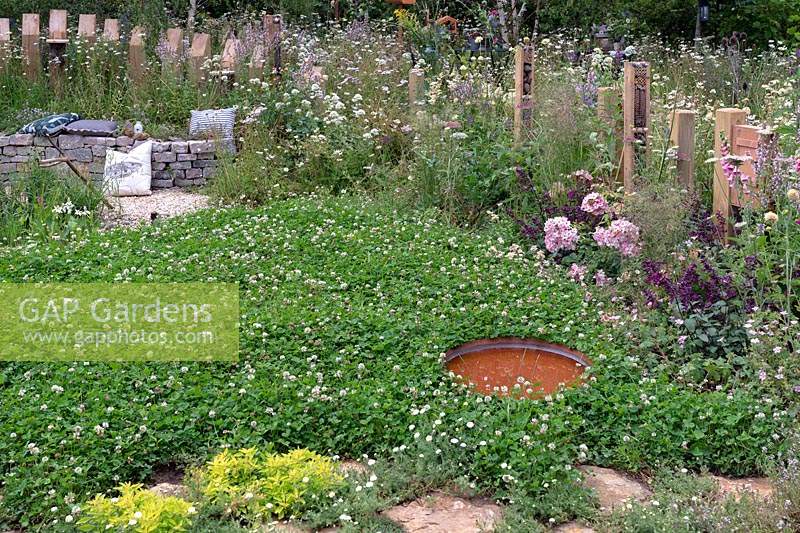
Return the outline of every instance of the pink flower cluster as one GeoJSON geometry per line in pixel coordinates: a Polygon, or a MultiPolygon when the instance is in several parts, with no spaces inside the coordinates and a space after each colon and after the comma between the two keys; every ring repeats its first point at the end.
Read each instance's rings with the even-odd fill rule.
{"type": "Polygon", "coordinates": [[[584,279],[588,271],[588,267],[574,263],[570,267],[568,274],[573,281],[578,282],[582,282],[584,279]]]}
{"type": "Polygon", "coordinates": [[[639,228],[632,223],[624,219],[619,219],[613,221],[608,228],[597,227],[594,234],[594,239],[599,245],[613,248],[619,251],[622,256],[629,257],[638,255],[641,249],[639,238],[639,228]]]}
{"type": "Polygon", "coordinates": [[[574,250],[579,237],[578,232],[566,217],[554,217],[546,221],[544,226],[545,238],[545,247],[549,252],[554,253],[563,250],[574,250]]]}
{"type": "Polygon", "coordinates": [[[749,192],[748,182],[750,177],[743,173],[740,167],[742,161],[737,157],[732,155],[730,151],[730,146],[726,140],[722,139],[720,150],[721,157],[719,161],[723,172],[730,186],[734,187],[741,183],[742,189],[745,193],[749,192]]]}
{"type": "Polygon", "coordinates": [[[607,201],[600,193],[593,192],[586,195],[583,199],[581,205],[581,210],[590,214],[597,216],[601,216],[607,212],[609,208],[607,201]]]}

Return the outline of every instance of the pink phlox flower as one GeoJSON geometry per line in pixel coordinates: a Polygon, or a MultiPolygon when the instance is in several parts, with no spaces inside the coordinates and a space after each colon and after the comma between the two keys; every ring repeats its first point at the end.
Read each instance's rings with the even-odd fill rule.
{"type": "Polygon", "coordinates": [[[546,221],[544,226],[545,238],[545,247],[550,253],[555,253],[561,250],[574,250],[579,239],[579,235],[577,230],[566,217],[554,217],[546,221]]]}
{"type": "Polygon", "coordinates": [[[573,263],[570,267],[568,273],[571,279],[576,282],[581,282],[583,281],[588,270],[586,266],[573,263]]]}
{"type": "Polygon", "coordinates": [[[630,257],[638,255],[642,249],[639,240],[639,229],[636,225],[625,219],[618,219],[613,221],[608,228],[597,227],[593,236],[598,245],[613,248],[617,250],[625,257],[630,257]]]}
{"type": "Polygon", "coordinates": [[[596,216],[601,216],[607,212],[609,208],[609,206],[606,200],[600,193],[593,192],[586,195],[583,199],[581,205],[581,210],[596,216]]]}

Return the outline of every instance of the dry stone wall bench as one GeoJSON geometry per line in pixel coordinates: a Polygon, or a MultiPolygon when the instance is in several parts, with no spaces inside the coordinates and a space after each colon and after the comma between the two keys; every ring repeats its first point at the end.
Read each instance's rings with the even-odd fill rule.
{"type": "MultiPolygon", "coordinates": [[[[223,154],[236,152],[233,140],[154,140],[152,150],[152,189],[163,189],[177,187],[192,187],[205,185],[213,176],[223,154]]],[[[106,152],[109,149],[125,152],[146,141],[135,141],[129,136],[109,137],[99,137],[63,134],[52,138],[53,142],[88,176],[97,184],[102,183],[106,152]]],[[[10,181],[15,173],[22,173],[28,170],[31,163],[36,160],[56,158],[60,156],[57,149],[52,146],[51,139],[25,134],[0,136],[0,184],[10,181]]]]}

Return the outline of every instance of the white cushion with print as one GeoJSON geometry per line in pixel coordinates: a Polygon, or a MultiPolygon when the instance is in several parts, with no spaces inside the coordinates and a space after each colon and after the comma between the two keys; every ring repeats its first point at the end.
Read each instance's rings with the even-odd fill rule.
{"type": "Polygon", "coordinates": [[[104,174],[104,189],[113,196],[151,196],[151,164],[152,142],[148,141],[134,148],[128,153],[107,149],[104,174]]]}

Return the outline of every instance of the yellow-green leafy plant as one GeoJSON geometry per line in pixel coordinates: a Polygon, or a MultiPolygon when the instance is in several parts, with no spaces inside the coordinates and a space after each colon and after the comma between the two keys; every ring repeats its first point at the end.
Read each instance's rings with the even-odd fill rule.
{"type": "Polygon", "coordinates": [[[225,449],[197,472],[203,496],[213,504],[220,505],[230,514],[251,519],[270,517],[283,518],[301,515],[343,484],[343,478],[338,472],[335,464],[331,459],[305,449],[294,450],[283,454],[268,453],[252,448],[232,452],[225,449]]]}
{"type": "Polygon", "coordinates": [[[189,502],[176,497],[164,497],[143,488],[141,484],[123,484],[117,488],[119,496],[110,498],[100,493],[86,505],[77,524],[80,531],[128,531],[140,533],[185,532],[191,524],[191,516],[196,513],[194,506],[189,502]]]}

